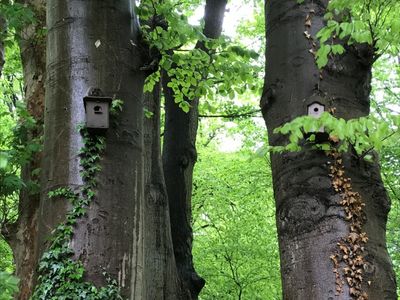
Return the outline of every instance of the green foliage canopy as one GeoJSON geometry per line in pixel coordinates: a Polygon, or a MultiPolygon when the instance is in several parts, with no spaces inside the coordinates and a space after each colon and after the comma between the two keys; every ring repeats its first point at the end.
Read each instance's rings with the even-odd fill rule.
{"type": "Polygon", "coordinates": [[[193,203],[194,253],[196,269],[206,280],[206,285],[199,299],[281,299],[278,246],[276,237],[275,214],[270,171],[267,167],[267,161],[263,158],[250,159],[247,152],[227,154],[219,153],[204,147],[200,152],[200,158],[196,168],[194,182],[193,203]]]}

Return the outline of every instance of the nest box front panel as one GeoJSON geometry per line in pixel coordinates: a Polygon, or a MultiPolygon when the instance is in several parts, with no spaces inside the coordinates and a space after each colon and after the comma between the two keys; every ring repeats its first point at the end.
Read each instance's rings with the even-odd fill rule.
{"type": "Polygon", "coordinates": [[[106,102],[88,101],[86,103],[86,126],[89,128],[100,128],[105,129],[109,127],[109,103],[106,102]]]}

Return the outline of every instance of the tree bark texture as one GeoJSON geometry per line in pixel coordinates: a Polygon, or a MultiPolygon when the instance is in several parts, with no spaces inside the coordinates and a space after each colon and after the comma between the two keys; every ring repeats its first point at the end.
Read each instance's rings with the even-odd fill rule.
{"type": "MultiPolygon", "coordinates": [[[[198,123],[198,103],[199,99],[188,99],[191,106],[190,110],[187,114],[181,110],[175,102],[173,92],[167,85],[169,81],[168,75],[164,72],[162,75],[163,81],[163,88],[165,99],[165,125],[163,151],[162,157],[169,204],[173,245],[177,265],[180,276],[191,293],[193,299],[197,299],[197,297],[203,287],[205,282],[196,272],[193,265],[192,250],[191,205],[193,169],[197,158],[196,143],[196,138],[198,123]]],[[[207,38],[214,39],[219,37],[221,33],[226,4],[227,0],[207,0],[205,8],[205,25],[203,33],[207,38]]],[[[195,47],[206,50],[202,42],[198,42],[195,47]]]]}
{"type": "Polygon", "coordinates": [[[144,184],[143,163],[143,120],[142,89],[145,75],[139,71],[141,59],[136,46],[137,41],[138,23],[134,14],[134,1],[92,0],[85,1],[75,0],[64,1],[47,0],[47,24],[48,28],[46,99],[43,165],[41,192],[42,198],[39,215],[39,254],[45,250],[50,231],[65,218],[66,211],[70,208],[70,204],[62,200],[47,199],[48,192],[57,188],[66,186],[78,190],[83,184],[80,174],[80,160],[78,152],[82,146],[82,140],[77,128],[86,119],[83,98],[90,87],[100,88],[104,94],[123,101],[123,109],[116,118],[110,120],[110,128],[105,132],[106,148],[100,163],[102,169],[96,177],[98,184],[95,198],[88,207],[86,216],[81,218],[76,226],[70,246],[75,251],[75,258],[81,260],[85,268],[86,279],[98,286],[105,285],[104,271],[118,281],[124,299],[143,299],[143,188],[144,184]]]}
{"type": "MultiPolygon", "coordinates": [[[[36,20],[36,24],[29,24],[23,27],[21,32],[17,33],[20,46],[24,80],[24,96],[28,111],[34,118],[37,124],[36,128],[26,136],[27,144],[31,140],[40,137],[42,133],[45,89],[44,85],[45,77],[45,37],[42,35],[37,35],[38,30],[45,27],[45,0],[27,0],[21,2],[29,7],[33,12],[36,20]]],[[[20,278],[18,299],[23,300],[27,300],[31,295],[35,282],[35,272],[37,265],[37,218],[40,196],[37,192],[33,194],[25,188],[20,193],[18,208],[18,218],[16,222],[8,227],[6,238],[12,249],[16,266],[16,276],[20,278]]],[[[37,152],[32,158],[30,163],[22,167],[21,175],[23,182],[28,182],[32,180],[39,180],[36,175],[32,175],[33,170],[40,168],[41,155],[37,152]]]]}
{"type": "MultiPolygon", "coordinates": [[[[266,0],[266,74],[261,106],[268,130],[270,145],[281,145],[285,143],[285,137],[272,133],[275,128],[299,116],[307,114],[307,106],[316,100],[325,106],[325,110],[336,108],[335,116],[349,119],[369,115],[371,68],[374,59],[372,47],[361,45],[346,47],[346,53],[342,56],[333,58],[324,69],[321,80],[313,55],[308,52],[313,46],[303,33],[306,29],[314,37],[323,25],[323,17],[328,1],[306,1],[301,6],[293,0],[266,0]],[[311,17],[311,27],[305,27],[305,21],[311,17]]],[[[276,205],[276,217],[279,240],[284,299],[350,299],[349,288],[345,283],[342,294],[336,295],[335,276],[330,256],[336,251],[338,241],[349,233],[349,226],[342,208],[339,204],[340,195],[334,191],[329,175],[328,157],[321,151],[305,151],[295,153],[271,154],[274,189],[276,205]]],[[[346,175],[352,179],[353,190],[360,192],[365,205],[366,222],[363,229],[368,235],[369,239],[364,253],[366,262],[363,277],[363,290],[367,292],[370,299],[397,299],[394,273],[386,247],[385,232],[387,215],[390,208],[390,203],[380,176],[379,165],[375,163],[368,163],[347,153],[343,158],[346,175]]]]}
{"type": "Polygon", "coordinates": [[[149,118],[145,118],[144,123],[145,169],[145,202],[144,206],[145,212],[145,230],[144,234],[145,242],[145,262],[144,279],[146,287],[146,299],[152,300],[163,299],[177,300],[182,299],[191,299],[189,291],[184,288],[178,274],[173,250],[170,223],[169,206],[161,159],[160,130],[160,113],[161,85],[157,84],[152,93],[146,93],[144,96],[144,105],[153,115],[149,118]]]}

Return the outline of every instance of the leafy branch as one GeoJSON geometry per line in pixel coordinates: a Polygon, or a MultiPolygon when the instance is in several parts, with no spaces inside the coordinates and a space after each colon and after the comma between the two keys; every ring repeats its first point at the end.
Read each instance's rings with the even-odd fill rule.
{"type": "Polygon", "coordinates": [[[374,60],[384,53],[389,53],[395,55],[400,51],[399,39],[400,35],[400,19],[395,15],[400,7],[398,1],[388,0],[376,0],[372,1],[358,0],[353,1],[347,0],[333,0],[329,2],[327,12],[324,17],[327,23],[316,35],[321,45],[316,53],[316,58],[317,64],[320,69],[327,65],[329,56],[332,55],[342,55],[345,51],[345,44],[350,46],[356,44],[361,44],[365,43],[372,46],[374,52],[374,60]]]}
{"type": "Polygon", "coordinates": [[[391,123],[383,122],[371,116],[352,119],[347,121],[341,118],[336,118],[325,111],[319,119],[308,116],[299,117],[288,123],[275,129],[273,133],[287,135],[289,142],[284,146],[273,146],[269,149],[274,152],[292,151],[298,151],[302,150],[304,145],[308,144],[314,149],[329,151],[339,143],[338,150],[340,152],[351,150],[360,158],[371,159],[372,157],[368,154],[373,150],[380,151],[385,144],[384,143],[389,139],[399,135],[400,120],[400,116],[391,116],[391,123]],[[316,141],[316,136],[322,127],[329,138],[321,142],[316,141]]]}
{"type": "Polygon", "coordinates": [[[191,106],[190,100],[205,96],[212,98],[215,93],[224,96],[229,96],[232,100],[236,94],[241,94],[250,89],[254,91],[258,89],[260,85],[257,74],[261,70],[254,65],[254,61],[259,56],[257,52],[239,45],[234,45],[226,36],[218,39],[210,39],[205,36],[199,26],[190,25],[185,15],[179,13],[173,1],[166,1],[161,3],[144,1],[139,8],[139,16],[144,22],[143,35],[150,47],[150,51],[157,54],[158,58],[152,61],[151,69],[156,70],[146,78],[144,91],[151,92],[156,84],[160,79],[162,71],[166,73],[170,79],[167,86],[173,90],[175,101],[183,111],[188,112],[191,106]],[[196,47],[192,48],[192,44],[197,41],[196,47]],[[157,7],[156,13],[153,7],[154,3],[157,7]],[[154,19],[162,20],[155,24],[154,19]]]}

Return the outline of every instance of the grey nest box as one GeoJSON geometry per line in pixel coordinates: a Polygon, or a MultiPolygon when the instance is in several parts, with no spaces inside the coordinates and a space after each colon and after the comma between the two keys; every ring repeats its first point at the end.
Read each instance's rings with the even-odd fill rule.
{"type": "Polygon", "coordinates": [[[89,88],[87,95],[83,99],[85,109],[86,123],[86,127],[92,129],[105,129],[109,128],[109,121],[110,105],[113,98],[104,96],[100,88],[89,88]]]}

